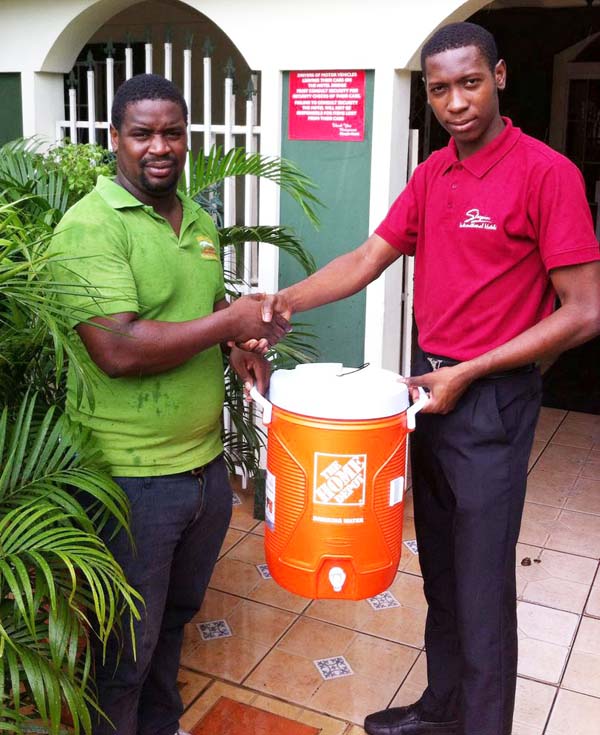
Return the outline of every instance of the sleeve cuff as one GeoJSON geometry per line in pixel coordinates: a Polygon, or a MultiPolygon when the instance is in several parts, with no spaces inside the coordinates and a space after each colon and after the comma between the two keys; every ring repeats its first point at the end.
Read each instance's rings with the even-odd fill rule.
{"type": "Polygon", "coordinates": [[[595,261],[600,260],[600,249],[597,243],[587,247],[575,249],[549,256],[545,260],[545,264],[547,271],[560,267],[582,264],[595,261]]]}
{"type": "Polygon", "coordinates": [[[89,306],[84,306],[72,307],[73,315],[68,318],[70,326],[74,327],[79,324],[95,317],[108,317],[115,314],[127,312],[139,313],[139,305],[134,302],[118,301],[110,302],[103,302],[102,304],[94,303],[89,306]]]}
{"type": "Polygon", "coordinates": [[[391,246],[405,255],[414,255],[415,249],[414,242],[409,242],[400,238],[383,223],[376,228],[375,233],[376,234],[383,239],[391,246]]]}

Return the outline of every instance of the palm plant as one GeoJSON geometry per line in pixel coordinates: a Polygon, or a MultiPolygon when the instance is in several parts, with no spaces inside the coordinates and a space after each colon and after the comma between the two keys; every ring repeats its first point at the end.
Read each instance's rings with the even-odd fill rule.
{"type": "MultiPolygon", "coordinates": [[[[253,242],[273,245],[293,258],[309,276],[316,268],[314,258],[286,226],[250,226],[238,224],[230,227],[223,227],[223,187],[226,180],[232,177],[254,176],[272,181],[285,193],[293,198],[313,225],[317,226],[319,222],[316,210],[320,203],[314,192],[314,184],[291,162],[280,158],[264,156],[258,153],[247,153],[243,148],[233,148],[226,153],[219,147],[214,147],[207,153],[200,151],[198,155],[189,157],[189,181],[183,180],[182,187],[188,195],[195,199],[216,220],[222,251],[232,247],[237,255],[234,259],[238,264],[246,242],[253,242]]],[[[245,402],[241,382],[225,361],[225,405],[231,420],[231,428],[225,427],[223,435],[226,459],[231,470],[238,466],[252,478],[260,477],[260,450],[265,440],[263,430],[253,421],[252,410],[245,402]]],[[[313,335],[306,331],[303,324],[296,323],[293,331],[267,354],[273,368],[284,368],[313,359],[317,356],[313,335]]],[[[251,286],[226,267],[225,274],[226,287],[231,298],[235,298],[240,292],[251,286]]]]}
{"type": "MultiPolygon", "coordinates": [[[[19,187],[19,175],[35,175],[38,164],[24,148],[19,167],[0,173],[4,189],[0,195],[0,385],[2,404],[0,415],[0,730],[23,733],[32,721],[41,720],[51,733],[58,733],[65,718],[71,722],[74,732],[91,731],[90,710],[98,708],[91,679],[90,637],[97,635],[102,643],[129,617],[136,616],[142,600],[126,581],[123,573],[98,534],[109,519],[127,529],[128,507],[125,496],[110,477],[89,435],[69,422],[56,405],[62,398],[62,378],[65,356],[75,359],[70,348],[68,314],[54,302],[60,286],[50,281],[46,250],[51,226],[65,201],[66,184],[61,174],[41,175],[19,187]]],[[[20,153],[12,149],[0,161],[15,164],[20,153]]],[[[79,372],[83,390],[84,372],[79,372]]]]}
{"type": "Polygon", "coordinates": [[[26,731],[29,721],[40,719],[52,733],[58,733],[64,719],[70,720],[75,732],[91,730],[90,709],[98,709],[90,675],[92,665],[90,637],[97,634],[103,644],[122,618],[138,616],[139,595],[129,586],[122,571],[98,535],[98,530],[111,514],[121,526],[127,524],[128,506],[121,490],[102,469],[88,435],[73,426],[53,407],[40,415],[35,395],[24,400],[16,417],[11,421],[6,407],[0,419],[0,627],[0,705],[9,724],[0,722],[0,730],[26,731]],[[94,511],[88,516],[90,501],[94,511]]]}

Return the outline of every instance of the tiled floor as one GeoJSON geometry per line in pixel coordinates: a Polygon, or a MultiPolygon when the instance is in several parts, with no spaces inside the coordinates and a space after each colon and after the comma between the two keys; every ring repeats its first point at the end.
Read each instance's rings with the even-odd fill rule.
{"type": "MultiPolygon", "coordinates": [[[[364,601],[311,601],[289,593],[264,576],[259,565],[264,563],[262,524],[252,519],[253,497],[237,487],[240,503],[235,505],[231,526],[202,608],[186,631],[179,684],[187,708],[180,726],[196,735],[237,735],[233,723],[244,717],[244,735],[362,735],[361,723],[368,712],[388,706],[407,704],[419,696],[426,682],[423,638],[425,607],[417,556],[404,546],[398,574],[379,610],[364,601]],[[236,701],[250,707],[237,708],[236,701]]],[[[520,657],[514,735],[600,735],[600,416],[543,408],[531,457],[527,499],[517,557],[520,657]]],[[[415,539],[410,491],[405,502],[404,540],[415,539]]]]}

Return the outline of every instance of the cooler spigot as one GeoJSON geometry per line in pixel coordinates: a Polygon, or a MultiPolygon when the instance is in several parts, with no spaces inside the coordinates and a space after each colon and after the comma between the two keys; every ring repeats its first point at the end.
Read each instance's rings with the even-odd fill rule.
{"type": "Polygon", "coordinates": [[[346,580],[346,574],[342,568],[336,566],[331,568],[328,576],[334,592],[341,592],[341,591],[346,580]]]}

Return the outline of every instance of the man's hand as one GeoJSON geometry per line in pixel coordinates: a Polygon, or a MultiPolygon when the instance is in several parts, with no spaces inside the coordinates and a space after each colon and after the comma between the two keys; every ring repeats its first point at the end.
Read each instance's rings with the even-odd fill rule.
{"type": "Polygon", "coordinates": [[[472,381],[471,377],[467,374],[462,364],[456,366],[440,368],[439,370],[419,376],[409,377],[404,380],[410,391],[412,399],[417,400],[419,396],[417,388],[422,387],[429,391],[430,399],[421,411],[423,413],[429,413],[446,414],[452,411],[460,398],[472,381]]]}
{"type": "Polygon", "coordinates": [[[249,394],[249,389],[255,384],[260,394],[264,395],[268,388],[271,370],[269,362],[263,357],[253,352],[245,351],[233,345],[229,358],[229,361],[232,368],[244,383],[245,395],[246,399],[250,401],[249,394]]]}
{"type": "Polygon", "coordinates": [[[289,322],[292,315],[292,308],[287,298],[285,289],[275,294],[266,294],[263,298],[261,303],[262,313],[262,317],[265,322],[269,322],[278,317],[282,318],[289,322]]]}
{"type": "MultiPolygon", "coordinates": [[[[292,314],[292,310],[285,296],[285,291],[281,291],[275,294],[261,294],[257,295],[261,304],[262,318],[265,323],[280,322],[284,321],[287,325],[287,332],[291,331],[289,320],[292,314]]],[[[274,343],[265,338],[255,338],[242,342],[239,340],[235,342],[239,348],[245,351],[254,352],[263,356],[274,343]]],[[[228,345],[232,346],[233,342],[228,345]]]]}
{"type": "Polygon", "coordinates": [[[232,302],[228,308],[229,315],[232,319],[232,327],[234,332],[230,341],[244,348],[244,343],[255,344],[255,347],[248,350],[263,354],[269,347],[274,345],[284,337],[291,327],[287,319],[277,312],[268,320],[263,319],[263,305],[265,300],[269,298],[263,294],[251,294],[239,298],[232,302]],[[260,350],[255,348],[258,343],[262,346],[260,350]]]}

